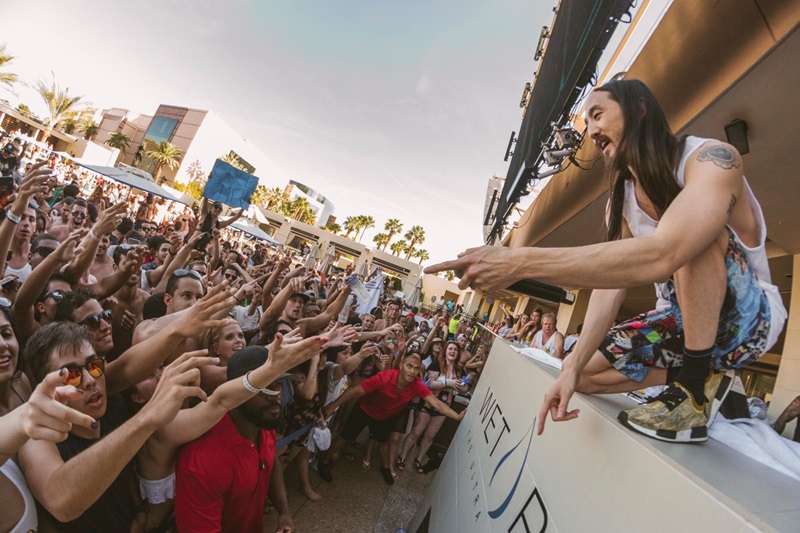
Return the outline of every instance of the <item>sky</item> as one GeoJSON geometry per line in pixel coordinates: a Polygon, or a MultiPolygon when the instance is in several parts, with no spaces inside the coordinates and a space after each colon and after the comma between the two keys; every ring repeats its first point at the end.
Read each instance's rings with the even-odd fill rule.
{"type": "MultiPolygon", "coordinates": [[[[351,215],[372,215],[378,223],[361,240],[369,246],[388,218],[399,218],[406,230],[416,224],[426,229],[427,264],[451,258],[468,247],[482,244],[482,221],[487,182],[494,175],[506,176],[507,164],[502,161],[511,130],[518,132],[522,117],[519,103],[525,83],[531,81],[537,65],[533,59],[541,27],[552,23],[554,1],[534,2],[520,0],[360,1],[135,0],[123,2],[28,0],[4,5],[1,40],[16,59],[5,68],[29,83],[54,75],[57,82],[98,108],[122,107],[136,114],[153,114],[159,103],[213,110],[236,131],[268,156],[283,175],[259,176],[266,185],[283,187],[291,178],[317,190],[335,203],[338,222],[351,215]]],[[[39,97],[29,87],[19,85],[14,95],[0,88],[0,98],[23,102],[40,115],[47,115],[39,97]]]]}

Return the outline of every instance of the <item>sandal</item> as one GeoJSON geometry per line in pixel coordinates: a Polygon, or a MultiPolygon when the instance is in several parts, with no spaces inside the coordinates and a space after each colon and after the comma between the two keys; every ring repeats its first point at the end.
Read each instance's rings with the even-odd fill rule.
{"type": "Polygon", "coordinates": [[[399,455],[396,459],[396,467],[400,472],[405,471],[405,466],[404,461],[399,455]]]}
{"type": "Polygon", "coordinates": [[[370,462],[366,461],[367,460],[362,460],[362,468],[368,470],[372,467],[371,466],[370,462]]]}
{"type": "Polygon", "coordinates": [[[422,465],[418,459],[415,459],[414,464],[418,474],[420,475],[424,475],[424,470],[422,465]]]}
{"type": "Polygon", "coordinates": [[[398,479],[398,474],[395,472],[390,472],[393,479],[396,480],[398,479]]]}

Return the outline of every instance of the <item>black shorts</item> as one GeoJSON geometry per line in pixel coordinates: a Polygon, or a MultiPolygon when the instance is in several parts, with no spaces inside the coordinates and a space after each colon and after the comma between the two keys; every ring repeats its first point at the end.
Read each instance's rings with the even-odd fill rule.
{"type": "Polygon", "coordinates": [[[356,403],[352,410],[348,419],[342,431],[341,436],[345,441],[354,442],[365,427],[369,427],[371,437],[377,441],[383,443],[387,441],[392,428],[395,417],[391,417],[385,420],[377,420],[371,417],[362,410],[360,403],[356,403]]]}
{"type": "Polygon", "coordinates": [[[406,433],[409,418],[412,410],[409,404],[400,411],[390,419],[391,425],[390,432],[399,433],[406,433]]]}

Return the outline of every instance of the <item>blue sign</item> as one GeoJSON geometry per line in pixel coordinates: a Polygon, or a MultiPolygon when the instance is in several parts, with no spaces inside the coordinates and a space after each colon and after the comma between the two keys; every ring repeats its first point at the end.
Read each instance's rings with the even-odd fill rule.
{"type": "Polygon", "coordinates": [[[238,169],[217,158],[202,195],[212,201],[219,202],[230,207],[248,209],[250,205],[250,200],[258,184],[258,177],[238,169]]]}

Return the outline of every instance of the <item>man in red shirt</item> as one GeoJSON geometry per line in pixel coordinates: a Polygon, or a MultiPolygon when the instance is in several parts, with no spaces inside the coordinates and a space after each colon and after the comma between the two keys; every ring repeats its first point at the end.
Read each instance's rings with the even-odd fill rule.
{"type": "MultiPolygon", "coordinates": [[[[293,376],[286,374],[239,407],[230,411],[220,422],[200,438],[186,445],[179,453],[176,474],[175,514],[177,529],[182,532],[262,532],[264,528],[264,506],[268,495],[279,514],[277,531],[284,533],[292,533],[294,527],[289,508],[281,464],[276,458],[275,428],[280,425],[281,379],[293,376]]],[[[261,346],[252,346],[236,352],[226,367],[228,380],[242,378],[247,388],[246,374],[267,362],[268,350],[261,346]]]]}
{"type": "Polygon", "coordinates": [[[332,481],[329,462],[331,456],[341,449],[345,442],[353,442],[367,425],[370,429],[370,435],[378,442],[382,461],[381,473],[386,483],[392,486],[394,479],[389,468],[389,458],[387,442],[393,423],[393,417],[399,414],[402,408],[418,396],[439,412],[457,421],[462,419],[466,411],[458,413],[432,395],[430,390],[419,378],[421,361],[418,353],[405,354],[399,369],[388,369],[373,376],[350,388],[336,400],[324,407],[323,414],[326,418],[330,417],[339,406],[353,399],[358,399],[340,435],[335,438],[328,452],[318,465],[318,471],[322,479],[328,482],[332,481]]]}

